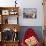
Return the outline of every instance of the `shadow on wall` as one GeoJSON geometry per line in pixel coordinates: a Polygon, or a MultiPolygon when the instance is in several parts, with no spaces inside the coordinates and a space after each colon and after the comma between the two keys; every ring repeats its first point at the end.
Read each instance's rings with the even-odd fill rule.
{"type": "Polygon", "coordinates": [[[35,31],[33,32],[36,32],[38,38],[41,43],[43,43],[43,33],[42,26],[21,26],[20,33],[19,31],[19,35],[20,43],[22,39],[26,30],[29,28],[31,28],[35,31]]]}

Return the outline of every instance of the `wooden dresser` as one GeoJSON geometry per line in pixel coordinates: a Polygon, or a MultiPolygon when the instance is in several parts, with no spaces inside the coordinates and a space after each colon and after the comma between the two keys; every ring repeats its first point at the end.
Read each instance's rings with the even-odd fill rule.
{"type": "Polygon", "coordinates": [[[0,32],[2,33],[0,35],[1,37],[0,39],[2,40],[0,41],[0,46],[18,46],[18,43],[19,43],[19,39],[17,39],[18,37],[16,33],[18,33],[20,26],[19,26],[19,21],[18,21],[18,18],[19,18],[19,13],[18,10],[19,10],[19,7],[0,7],[0,32]],[[6,33],[7,34],[8,38],[6,38],[6,36],[5,37],[6,39],[10,39],[10,40],[7,41],[7,40],[4,40],[4,37],[2,37],[2,35],[5,31],[8,31],[9,32],[8,30],[10,29],[10,33],[9,34],[7,34],[7,32],[6,33]],[[9,21],[9,19],[8,18],[10,15],[11,17],[15,17],[15,18],[13,18],[13,20],[12,19],[10,19],[12,22],[9,21]],[[8,35],[12,32],[13,32],[13,34],[11,34],[11,36],[8,35]],[[13,23],[14,20],[15,22],[13,23]],[[13,39],[15,39],[14,41],[13,39]],[[11,37],[11,40],[10,37],[11,37]],[[14,38],[17,37],[17,38],[14,38]],[[17,18],[15,19],[15,18],[17,18]],[[15,20],[16,20],[16,21],[15,20]],[[10,22],[10,23],[9,23],[10,22]],[[16,34],[16,35],[15,35],[16,34]],[[17,40],[16,39],[17,39],[17,40]]]}

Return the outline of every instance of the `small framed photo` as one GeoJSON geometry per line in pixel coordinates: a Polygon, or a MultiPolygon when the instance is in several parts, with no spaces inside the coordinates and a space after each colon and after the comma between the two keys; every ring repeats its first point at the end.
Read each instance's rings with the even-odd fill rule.
{"type": "Polygon", "coordinates": [[[2,10],[2,15],[9,15],[9,10],[2,10]]]}
{"type": "Polygon", "coordinates": [[[12,15],[17,15],[17,11],[13,10],[10,10],[9,14],[12,15]]]}
{"type": "Polygon", "coordinates": [[[23,18],[28,18],[35,19],[37,16],[37,9],[35,8],[23,8],[23,18]]]}

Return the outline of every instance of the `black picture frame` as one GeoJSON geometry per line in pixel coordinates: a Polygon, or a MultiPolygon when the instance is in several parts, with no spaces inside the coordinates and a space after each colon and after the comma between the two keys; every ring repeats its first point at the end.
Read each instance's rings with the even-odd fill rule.
{"type": "Polygon", "coordinates": [[[35,19],[37,18],[37,9],[35,8],[23,8],[23,18],[27,18],[28,20],[28,18],[35,19]]]}

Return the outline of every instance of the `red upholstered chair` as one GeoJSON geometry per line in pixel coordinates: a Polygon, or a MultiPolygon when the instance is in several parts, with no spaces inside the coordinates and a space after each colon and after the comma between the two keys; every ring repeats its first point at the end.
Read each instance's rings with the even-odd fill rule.
{"type": "MultiPolygon", "coordinates": [[[[41,45],[37,38],[35,37],[37,37],[36,33],[31,29],[33,28],[28,28],[26,32],[25,33],[24,37],[22,39],[21,46],[28,46],[26,42],[25,43],[26,40],[31,38],[31,41],[33,39],[32,36],[37,39],[35,40],[37,41],[35,45],[28,45],[31,46],[41,46],[41,45]]],[[[31,44],[31,43],[30,42],[30,44],[31,44]]]]}

